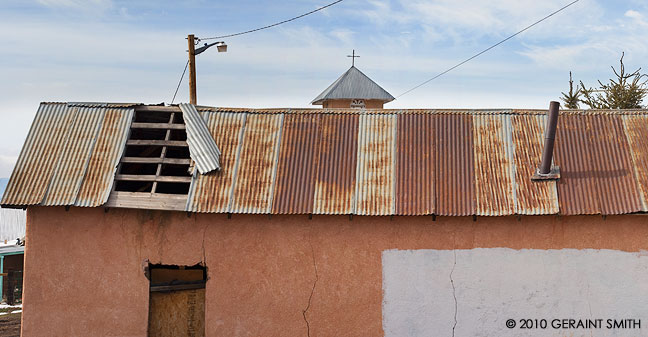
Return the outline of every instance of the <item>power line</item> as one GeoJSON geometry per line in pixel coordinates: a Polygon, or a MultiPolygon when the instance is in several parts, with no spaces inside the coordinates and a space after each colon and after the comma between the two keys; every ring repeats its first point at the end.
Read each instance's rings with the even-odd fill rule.
{"type": "Polygon", "coordinates": [[[178,84],[172,99],[171,103],[172,105],[174,101],[178,92],[179,88],[181,84],[187,69],[189,62],[188,60],[184,68],[184,70],[178,84]]]}
{"type": "Polygon", "coordinates": [[[207,40],[227,38],[241,35],[258,31],[274,27],[306,16],[322,10],[329,7],[334,5],[343,1],[344,0],[338,0],[329,4],[311,11],[295,17],[277,23],[262,27],[246,31],[233,34],[226,35],[206,38],[202,38],[199,40],[207,40]]]}
{"type": "Polygon", "coordinates": [[[503,43],[518,35],[536,25],[556,14],[569,7],[580,0],[576,0],[555,11],[521,30],[508,37],[480,52],[461,62],[431,78],[397,96],[399,98],[404,95],[410,92],[451,71],[464,64],[481,55],[503,43]]]}

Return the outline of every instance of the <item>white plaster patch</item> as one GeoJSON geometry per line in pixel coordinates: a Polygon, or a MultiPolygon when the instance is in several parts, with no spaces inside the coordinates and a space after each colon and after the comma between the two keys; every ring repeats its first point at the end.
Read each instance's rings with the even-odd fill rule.
{"type": "Polygon", "coordinates": [[[454,336],[648,336],[648,258],[646,254],[606,250],[516,250],[504,248],[479,248],[468,250],[387,250],[382,253],[383,283],[383,328],[386,336],[452,336],[455,319],[455,295],[457,307],[454,336]],[[600,329],[567,329],[551,327],[553,319],[603,319],[600,329]],[[606,329],[607,319],[641,319],[641,329],[606,329]],[[547,329],[520,329],[520,319],[547,319],[547,329]],[[506,319],[515,319],[516,327],[512,329],[506,327],[506,319]],[[455,291],[450,281],[451,271],[455,291]]]}

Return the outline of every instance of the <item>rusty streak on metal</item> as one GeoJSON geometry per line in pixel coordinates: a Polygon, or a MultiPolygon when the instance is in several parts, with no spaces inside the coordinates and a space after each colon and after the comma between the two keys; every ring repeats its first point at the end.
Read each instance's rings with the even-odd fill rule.
{"type": "Polygon", "coordinates": [[[208,127],[212,136],[220,148],[222,153],[220,157],[221,170],[204,175],[199,174],[195,176],[193,184],[193,190],[190,195],[188,211],[197,212],[213,212],[220,213],[227,212],[234,179],[238,148],[242,139],[242,133],[244,129],[246,114],[240,113],[209,113],[208,127]]]}
{"type": "Polygon", "coordinates": [[[321,125],[320,156],[315,185],[315,193],[313,214],[352,214],[354,198],[356,170],[357,137],[358,133],[359,115],[322,115],[320,121],[321,125]]]}
{"type": "Polygon", "coordinates": [[[533,182],[530,180],[533,175],[542,156],[542,145],[546,116],[538,115],[517,115],[512,117],[512,140],[514,151],[515,183],[515,188],[517,204],[515,213],[526,215],[555,214],[559,212],[557,189],[555,180],[549,180],[538,182],[533,182]]]}
{"type": "Polygon", "coordinates": [[[237,161],[239,161],[230,211],[234,213],[250,213],[254,214],[269,213],[272,200],[273,174],[276,163],[276,159],[283,115],[269,115],[251,114],[247,116],[241,151],[237,161]]]}
{"type": "Polygon", "coordinates": [[[396,116],[384,115],[367,115],[360,116],[358,135],[357,166],[356,175],[356,205],[355,214],[364,215],[389,215],[394,214],[394,204],[395,146],[396,116]]]}
{"type": "Polygon", "coordinates": [[[515,214],[514,172],[512,150],[510,116],[506,115],[497,116],[487,115],[473,117],[474,131],[474,147],[477,211],[477,215],[501,216],[515,214]]]}

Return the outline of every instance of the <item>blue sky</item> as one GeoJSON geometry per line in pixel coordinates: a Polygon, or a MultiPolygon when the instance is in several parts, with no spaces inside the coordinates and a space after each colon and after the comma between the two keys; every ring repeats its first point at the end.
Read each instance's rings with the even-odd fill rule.
{"type": "MultiPolygon", "coordinates": [[[[0,177],[9,176],[40,101],[110,101],[151,103],[170,102],[186,60],[186,34],[193,33],[200,38],[221,35],[271,24],[325,5],[330,0],[234,1],[3,0],[0,4],[0,117],[0,177]]],[[[296,21],[257,33],[226,39],[228,53],[218,53],[212,49],[198,56],[198,102],[205,105],[245,107],[307,107],[308,103],[350,66],[350,60],[345,57],[353,48],[360,56],[355,65],[395,96],[498,41],[566,4],[569,0],[498,0],[494,1],[444,0],[346,0],[332,7],[296,21]]],[[[545,108],[566,89],[569,71],[587,84],[610,77],[610,65],[617,65],[621,52],[625,51],[627,68],[648,67],[648,2],[636,0],[619,1],[581,0],[570,8],[452,72],[386,105],[391,108],[545,108]]],[[[175,101],[189,101],[186,78],[175,101]]]]}

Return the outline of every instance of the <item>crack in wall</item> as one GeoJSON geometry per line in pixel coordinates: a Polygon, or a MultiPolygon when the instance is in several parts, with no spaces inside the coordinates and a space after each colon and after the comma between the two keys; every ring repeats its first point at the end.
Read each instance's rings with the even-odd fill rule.
{"type": "Polygon", "coordinates": [[[457,260],[456,257],[456,251],[457,250],[453,249],[454,257],[454,263],[449,276],[452,287],[455,306],[454,317],[454,323],[452,329],[452,336],[454,337],[455,335],[455,329],[457,325],[457,316],[458,306],[456,294],[456,291],[453,278],[453,273],[455,269],[457,260]]]}
{"type": "Polygon", "coordinates": [[[311,227],[311,232],[309,235],[309,243],[311,250],[312,257],[315,274],[315,279],[308,299],[308,303],[306,307],[302,312],[303,314],[303,318],[306,324],[307,328],[307,336],[310,337],[310,324],[307,318],[307,313],[310,308],[315,288],[319,278],[318,273],[315,257],[314,250],[312,243],[312,224],[311,227]]]}
{"type": "MultiPolygon", "coordinates": [[[[206,232],[207,228],[207,224],[206,222],[203,230],[202,241],[202,253],[203,257],[202,262],[203,262],[203,266],[207,267],[206,260],[205,241],[206,232]]],[[[196,218],[194,215],[194,223],[196,223],[196,218]]]]}

